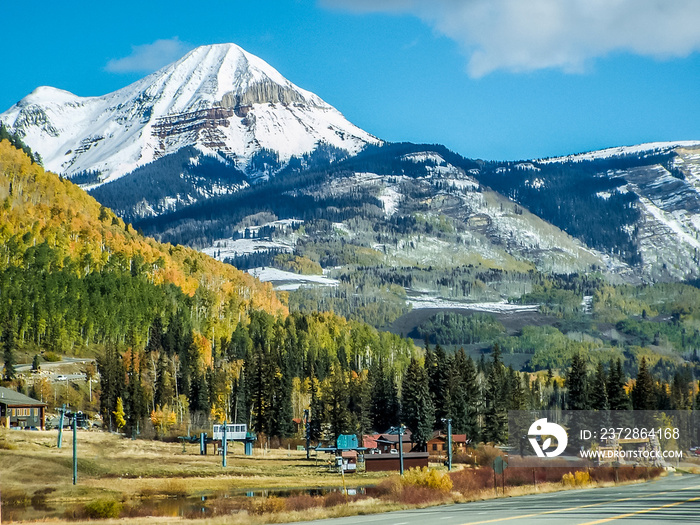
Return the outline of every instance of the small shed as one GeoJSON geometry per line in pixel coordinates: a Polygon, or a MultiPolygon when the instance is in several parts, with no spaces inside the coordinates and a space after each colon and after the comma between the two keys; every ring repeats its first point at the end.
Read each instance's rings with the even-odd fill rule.
{"type": "Polygon", "coordinates": [[[0,387],[0,425],[8,428],[31,429],[39,429],[44,430],[46,404],[42,402],[5,387],[0,387]]]}

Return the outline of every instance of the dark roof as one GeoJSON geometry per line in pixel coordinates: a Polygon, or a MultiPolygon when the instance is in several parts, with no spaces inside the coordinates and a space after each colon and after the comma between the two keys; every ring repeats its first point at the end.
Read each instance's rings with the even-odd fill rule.
{"type": "Polygon", "coordinates": [[[0,387],[0,404],[4,404],[8,406],[44,406],[47,404],[40,401],[24,395],[16,391],[4,387],[0,387]]]}
{"type": "MultiPolygon", "coordinates": [[[[434,431],[432,436],[429,442],[436,441],[447,441],[447,434],[443,433],[444,432],[437,430],[439,431],[434,431]]],[[[467,438],[466,434],[452,434],[452,439],[454,443],[467,443],[467,438]]]]}

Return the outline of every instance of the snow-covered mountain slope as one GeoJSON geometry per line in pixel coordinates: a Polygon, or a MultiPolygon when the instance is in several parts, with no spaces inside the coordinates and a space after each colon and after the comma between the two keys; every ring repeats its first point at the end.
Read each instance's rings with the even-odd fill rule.
{"type": "MultiPolygon", "coordinates": [[[[553,170],[546,182],[540,177],[520,185],[539,191],[543,198],[557,186],[560,193],[568,191],[573,199],[585,202],[581,197],[586,187],[600,199],[611,203],[611,209],[625,207],[636,210],[627,217],[637,217],[631,222],[618,224],[618,229],[624,230],[638,257],[635,263],[637,274],[644,280],[694,279],[700,277],[700,141],[695,141],[652,143],[608,149],[544,160],[532,161],[534,166],[550,170],[558,164],[564,165],[559,172],[553,170]],[[595,175],[584,184],[577,178],[589,174],[595,175]],[[600,184],[602,191],[593,189],[600,184]],[[568,170],[573,174],[566,179],[568,170]]],[[[612,251],[629,250],[629,244],[625,249],[618,243],[618,247],[608,246],[612,251]]],[[[530,195],[530,201],[538,196],[530,195]]],[[[588,211],[579,209],[578,214],[588,211]]]]}
{"type": "Polygon", "coordinates": [[[199,47],[174,63],[122,89],[100,97],[82,97],[51,87],[40,87],[1,115],[0,120],[11,130],[17,132],[32,149],[40,153],[47,169],[69,176],[84,172],[99,172],[100,182],[108,182],[186,146],[193,146],[205,153],[233,162],[238,169],[248,172],[250,158],[262,150],[270,150],[284,163],[292,157],[311,152],[322,142],[354,154],[368,143],[377,144],[379,140],[346,120],[341,113],[314,94],[293,84],[267,63],[232,43],[199,47]]]}
{"type": "Polygon", "coordinates": [[[658,142],[639,144],[639,145],[615,147],[583,153],[569,155],[561,157],[555,157],[544,159],[540,159],[534,162],[542,164],[568,162],[576,162],[607,159],[618,157],[634,155],[643,155],[664,153],[679,148],[700,146],[700,141],[679,141],[677,142],[658,142]]]}
{"type": "Polygon", "coordinates": [[[643,262],[641,266],[644,276],[655,278],[680,278],[700,276],[700,144],[694,147],[674,148],[675,155],[668,166],[655,164],[608,173],[609,177],[625,179],[626,184],[619,187],[617,191],[635,193],[638,197],[638,206],[642,213],[636,228],[639,249],[643,262]]]}
{"type": "MultiPolygon", "coordinates": [[[[624,263],[587,247],[579,241],[497,193],[482,187],[469,171],[453,164],[438,151],[416,149],[418,151],[398,154],[389,161],[358,159],[357,164],[374,169],[370,171],[349,170],[354,158],[342,163],[342,170],[311,184],[284,186],[282,195],[267,190],[265,208],[290,198],[300,202],[313,203],[318,209],[299,209],[295,228],[281,227],[281,221],[272,221],[266,216],[256,229],[246,225],[258,216],[237,217],[227,223],[240,221],[247,230],[245,238],[241,225],[232,238],[216,238],[214,232],[208,239],[198,238],[205,252],[221,260],[233,259],[244,254],[259,254],[269,251],[303,254],[336,250],[339,243],[353,246],[352,250],[388,267],[420,267],[447,268],[468,266],[503,269],[515,272],[526,272],[535,268],[545,272],[568,273],[602,269],[617,273],[629,270],[624,263]],[[318,216],[334,217],[338,220],[320,226],[314,219],[318,216]],[[267,230],[265,235],[256,232],[267,230]]],[[[483,293],[492,300],[500,297],[494,290],[502,285],[517,295],[527,290],[503,277],[498,286],[483,293]]],[[[178,221],[172,232],[161,230],[168,241],[182,240],[183,230],[193,223],[178,221]]],[[[224,207],[239,210],[258,199],[235,196],[224,207]]],[[[214,226],[217,219],[210,214],[208,226],[214,226]]],[[[280,212],[290,212],[288,208],[280,205],[280,212]]],[[[449,294],[461,297],[459,289],[449,294]]],[[[251,188],[262,193],[265,188],[251,188]]],[[[212,228],[223,233],[226,228],[212,228]]],[[[192,234],[201,235],[201,230],[192,234]]]]}

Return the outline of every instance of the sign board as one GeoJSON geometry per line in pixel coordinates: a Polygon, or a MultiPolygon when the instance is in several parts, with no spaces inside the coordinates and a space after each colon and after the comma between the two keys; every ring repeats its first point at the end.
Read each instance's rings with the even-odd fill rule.
{"type": "Polygon", "coordinates": [[[507,463],[502,456],[498,456],[494,459],[493,464],[493,468],[495,473],[498,474],[502,474],[507,467],[508,465],[507,463]]]}
{"type": "Polygon", "coordinates": [[[358,448],[358,440],[356,435],[352,434],[340,434],[337,439],[336,445],[339,450],[350,450],[358,448]]]}

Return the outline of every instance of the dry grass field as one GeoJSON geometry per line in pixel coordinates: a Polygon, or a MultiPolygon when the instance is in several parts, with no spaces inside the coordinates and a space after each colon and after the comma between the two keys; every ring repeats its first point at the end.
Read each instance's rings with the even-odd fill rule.
{"type": "MultiPolygon", "coordinates": [[[[64,432],[62,449],[57,448],[57,431],[33,432],[0,430],[0,496],[2,500],[2,522],[30,520],[77,523],[98,519],[103,523],[126,523],[134,524],[184,522],[188,524],[237,524],[256,525],[362,514],[494,498],[493,473],[490,469],[463,468],[448,476],[444,469],[409,473],[402,479],[394,473],[359,473],[346,476],[347,487],[374,487],[350,496],[331,490],[343,484],[340,475],[328,471],[325,455],[308,462],[303,451],[272,450],[266,451],[256,448],[252,457],[244,456],[242,444],[235,444],[231,449],[225,469],[210,445],[208,457],[199,455],[199,445],[130,439],[104,432],[78,431],[78,484],[72,486],[72,432],[64,432]],[[324,488],[329,490],[310,492],[301,489],[324,488]]],[[[610,473],[597,472],[595,480],[586,478],[585,483],[562,483],[561,474],[547,468],[538,473],[537,487],[519,479],[515,468],[506,490],[508,496],[573,489],[583,486],[611,484],[610,473]]],[[[639,482],[640,468],[636,477],[624,478],[625,482],[639,482]]]]}
{"type": "MultiPolygon", "coordinates": [[[[209,444],[207,457],[199,455],[199,444],[166,443],[157,441],[127,439],[118,435],[96,431],[78,431],[78,484],[72,486],[72,432],[64,430],[62,448],[57,448],[57,431],[9,431],[2,429],[0,433],[0,487],[6,503],[9,499],[30,501],[35,494],[44,494],[42,501],[60,505],[84,502],[105,498],[120,501],[149,498],[195,497],[260,489],[291,489],[304,487],[336,487],[342,484],[341,477],[325,468],[326,456],[320,455],[317,462],[305,460],[305,452],[293,450],[261,450],[258,446],[251,457],[243,455],[243,444],[237,443],[229,449],[226,468],[222,467],[221,456],[213,454],[213,447],[209,444]]],[[[386,477],[384,473],[360,473],[346,477],[349,486],[374,485],[386,477]]]]}

